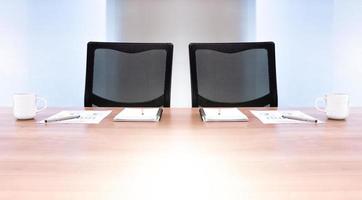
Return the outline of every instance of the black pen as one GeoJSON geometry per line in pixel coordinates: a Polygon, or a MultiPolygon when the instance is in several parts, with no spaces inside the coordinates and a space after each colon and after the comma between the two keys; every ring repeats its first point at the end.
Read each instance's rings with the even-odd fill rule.
{"type": "Polygon", "coordinates": [[[282,118],[290,119],[295,120],[310,122],[317,123],[318,121],[319,120],[307,118],[294,116],[284,115],[282,115],[282,118]]]}
{"type": "Polygon", "coordinates": [[[44,120],[45,123],[60,121],[74,119],[80,118],[80,115],[71,115],[73,116],[68,116],[55,118],[47,119],[44,120]]]}

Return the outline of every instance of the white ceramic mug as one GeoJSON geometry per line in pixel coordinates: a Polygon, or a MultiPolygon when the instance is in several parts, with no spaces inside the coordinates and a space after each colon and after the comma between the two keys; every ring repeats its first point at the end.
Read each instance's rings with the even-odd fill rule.
{"type": "Polygon", "coordinates": [[[39,97],[34,94],[30,93],[18,93],[13,95],[13,113],[15,117],[15,118],[23,120],[24,119],[31,119],[35,117],[37,113],[47,108],[47,102],[45,98],[39,97]],[[42,102],[43,106],[40,108],[37,107],[38,102],[42,102]]]}
{"type": "Polygon", "coordinates": [[[323,97],[318,97],[315,101],[315,108],[320,111],[325,112],[328,118],[341,120],[347,118],[349,114],[349,97],[347,94],[339,93],[333,93],[326,95],[323,97]],[[325,104],[325,108],[323,108],[319,107],[320,102],[324,102],[325,104]]]}

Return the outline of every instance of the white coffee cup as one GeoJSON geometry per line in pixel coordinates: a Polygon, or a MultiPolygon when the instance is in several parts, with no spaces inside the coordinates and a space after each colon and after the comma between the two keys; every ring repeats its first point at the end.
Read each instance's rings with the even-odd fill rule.
{"type": "Polygon", "coordinates": [[[323,97],[318,97],[315,101],[315,108],[320,111],[325,112],[328,118],[341,120],[347,118],[349,114],[349,97],[347,94],[339,93],[333,93],[326,95],[323,97]],[[320,102],[324,102],[325,104],[325,108],[323,108],[319,107],[320,102]]]}
{"type": "Polygon", "coordinates": [[[31,119],[35,117],[37,113],[47,108],[47,102],[45,98],[39,97],[34,94],[30,93],[18,93],[13,95],[13,113],[15,117],[15,118],[23,120],[24,119],[31,119]],[[37,107],[38,102],[42,102],[43,106],[40,108],[37,107]]]}

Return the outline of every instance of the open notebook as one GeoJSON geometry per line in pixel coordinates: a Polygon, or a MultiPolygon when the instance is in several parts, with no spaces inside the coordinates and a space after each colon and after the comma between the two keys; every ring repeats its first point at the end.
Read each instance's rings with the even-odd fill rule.
{"type": "Polygon", "coordinates": [[[234,108],[200,108],[200,113],[202,120],[206,122],[210,122],[215,121],[213,122],[220,121],[233,121],[231,122],[240,121],[248,121],[248,117],[239,110],[240,109],[234,108]]]}
{"type": "Polygon", "coordinates": [[[160,120],[161,118],[162,113],[163,109],[161,108],[124,108],[121,112],[114,117],[113,121],[151,121],[155,122],[160,120]]]}

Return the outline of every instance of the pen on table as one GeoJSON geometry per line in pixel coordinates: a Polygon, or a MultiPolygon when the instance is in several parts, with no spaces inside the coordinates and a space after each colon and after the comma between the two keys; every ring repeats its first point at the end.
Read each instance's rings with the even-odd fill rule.
{"type": "Polygon", "coordinates": [[[74,119],[80,118],[80,115],[71,115],[73,116],[68,116],[55,118],[47,119],[44,120],[45,123],[60,121],[74,119]]]}
{"type": "Polygon", "coordinates": [[[313,119],[311,119],[302,117],[292,116],[286,115],[282,115],[282,118],[290,119],[295,120],[310,122],[317,123],[318,121],[319,120],[313,119]]]}

